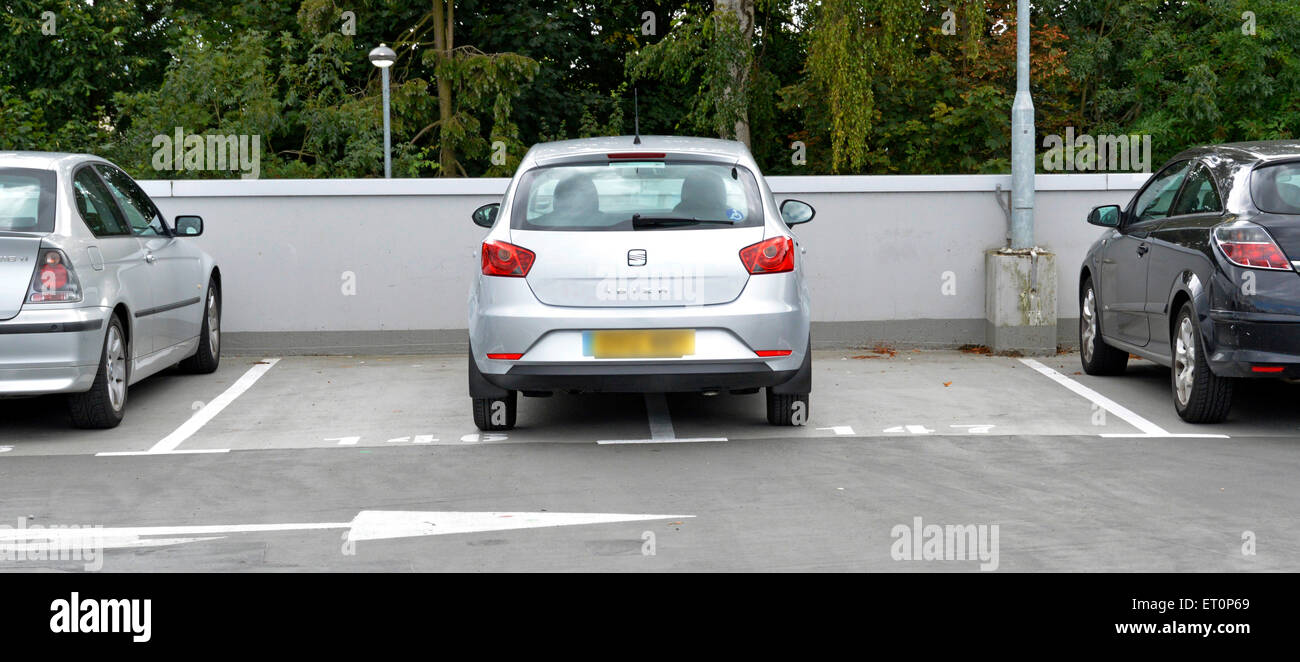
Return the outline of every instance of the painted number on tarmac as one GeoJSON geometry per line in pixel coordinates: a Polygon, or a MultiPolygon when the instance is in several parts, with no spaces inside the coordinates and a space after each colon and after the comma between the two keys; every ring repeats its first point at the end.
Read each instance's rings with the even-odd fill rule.
{"type": "MultiPolygon", "coordinates": [[[[415,435],[413,436],[404,436],[387,439],[385,443],[402,443],[425,444],[433,443],[439,440],[432,435],[415,435]]],[[[356,445],[361,441],[362,437],[358,436],[345,436],[347,437],[329,438],[325,438],[324,441],[333,442],[341,446],[349,446],[356,445]]]]}
{"type": "Polygon", "coordinates": [[[935,430],[927,428],[923,425],[907,425],[903,426],[897,426],[885,429],[884,432],[896,434],[902,433],[915,434],[929,434],[934,432],[935,430]]]}
{"type": "Polygon", "coordinates": [[[463,436],[459,439],[463,442],[468,443],[493,442],[498,442],[508,440],[508,435],[497,433],[472,433],[463,436]]]}
{"type": "Polygon", "coordinates": [[[960,429],[965,429],[972,434],[988,434],[992,428],[997,426],[988,424],[970,425],[958,425],[954,424],[949,427],[960,429]]]}

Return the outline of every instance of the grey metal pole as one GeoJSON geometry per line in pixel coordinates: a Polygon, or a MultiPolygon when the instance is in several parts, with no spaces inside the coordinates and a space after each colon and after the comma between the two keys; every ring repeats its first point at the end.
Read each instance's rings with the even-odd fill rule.
{"type": "Polygon", "coordinates": [[[1017,89],[1012,110],[1012,192],[1011,249],[1031,248],[1035,245],[1034,232],[1034,202],[1035,142],[1034,109],[1029,87],[1030,65],[1030,0],[1017,0],[1017,89]]]}
{"type": "Polygon", "coordinates": [[[381,68],[382,77],[383,117],[384,143],[384,174],[385,178],[391,178],[391,149],[390,126],[389,91],[389,75],[387,67],[381,68]]]}

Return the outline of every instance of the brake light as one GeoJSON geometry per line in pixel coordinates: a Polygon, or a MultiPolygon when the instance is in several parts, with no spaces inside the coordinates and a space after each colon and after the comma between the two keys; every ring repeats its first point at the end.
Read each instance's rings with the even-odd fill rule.
{"type": "Polygon", "coordinates": [[[792,350],[756,350],[755,352],[758,357],[776,357],[789,356],[792,352],[792,350]]]}
{"type": "Polygon", "coordinates": [[[482,244],[481,251],[482,273],[489,276],[514,277],[526,277],[535,260],[535,253],[524,248],[500,241],[487,241],[482,244]]]}
{"type": "Polygon", "coordinates": [[[1252,366],[1252,372],[1259,373],[1281,373],[1285,370],[1283,366],[1260,366],[1252,366]]]}
{"type": "Polygon", "coordinates": [[[635,159],[661,159],[665,158],[665,153],[643,152],[624,152],[622,153],[607,153],[607,158],[612,160],[635,159]]]}
{"type": "Polygon", "coordinates": [[[521,358],[523,354],[519,353],[488,353],[486,355],[488,359],[497,360],[517,360],[521,358]]]}
{"type": "Polygon", "coordinates": [[[81,302],[82,296],[79,281],[71,264],[64,253],[58,249],[40,249],[38,263],[32,280],[27,300],[30,303],[58,303],[81,302]]]}
{"type": "Polygon", "coordinates": [[[776,273],[794,271],[794,259],[793,242],[789,237],[779,236],[749,246],[743,249],[739,253],[741,261],[750,274],[776,273]]]}
{"type": "Polygon", "coordinates": [[[1213,234],[1215,242],[1228,260],[1238,266],[1253,268],[1280,270],[1292,270],[1292,266],[1285,255],[1263,227],[1246,221],[1216,227],[1213,234]]]}

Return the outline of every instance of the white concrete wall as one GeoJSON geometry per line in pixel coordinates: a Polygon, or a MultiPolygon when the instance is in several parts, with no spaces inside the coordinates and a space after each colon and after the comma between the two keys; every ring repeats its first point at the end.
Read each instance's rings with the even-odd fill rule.
{"type": "MultiPolygon", "coordinates": [[[[485,232],[468,219],[475,207],[500,198],[506,179],[418,180],[361,180],[186,180],[141,182],[166,215],[199,214],[205,218],[205,235],[195,240],[222,265],[226,296],[225,327],[228,332],[395,332],[465,329],[465,297],[477,266],[473,251],[485,232]],[[343,296],[344,274],[355,274],[356,296],[343,296]]],[[[821,176],[768,178],[778,200],[797,197],[817,207],[817,218],[796,230],[806,242],[815,321],[850,332],[840,340],[906,342],[909,337],[945,344],[983,341],[984,294],[983,251],[1003,245],[1007,220],[994,195],[997,185],[1009,190],[1010,176],[821,176]],[[940,289],[945,271],[955,274],[956,296],[945,296],[940,289]]],[[[1058,253],[1062,341],[1077,314],[1077,273],[1083,254],[1102,230],[1084,222],[1088,210],[1099,204],[1125,204],[1146,175],[1038,175],[1036,234],[1038,244],[1058,253]]],[[[338,342],[338,348],[357,349],[378,344],[372,340],[338,342]]]]}

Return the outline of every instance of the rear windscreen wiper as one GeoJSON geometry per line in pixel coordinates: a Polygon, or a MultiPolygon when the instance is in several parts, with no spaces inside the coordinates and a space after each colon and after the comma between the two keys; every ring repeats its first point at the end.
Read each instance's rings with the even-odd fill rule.
{"type": "Polygon", "coordinates": [[[672,225],[707,224],[722,225],[734,225],[734,222],[727,220],[718,220],[700,219],[692,217],[666,216],[654,217],[656,216],[643,216],[639,214],[635,214],[631,217],[633,228],[658,227],[672,225]]]}

